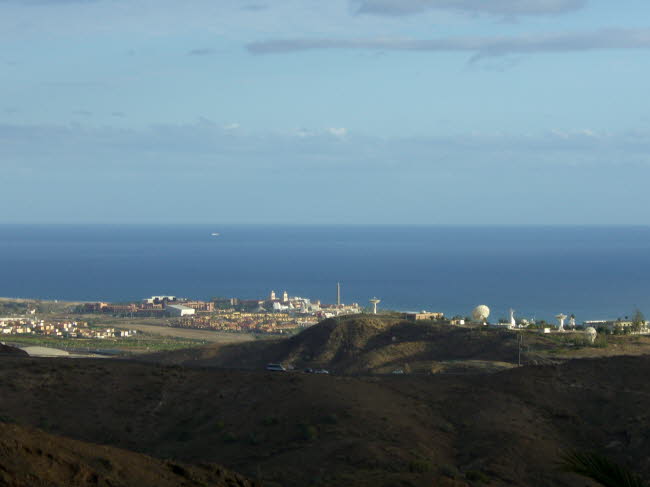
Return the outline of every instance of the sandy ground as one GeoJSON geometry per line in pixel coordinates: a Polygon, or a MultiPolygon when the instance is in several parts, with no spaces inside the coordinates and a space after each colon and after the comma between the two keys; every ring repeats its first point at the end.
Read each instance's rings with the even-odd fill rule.
{"type": "Polygon", "coordinates": [[[25,347],[18,347],[25,351],[31,356],[38,357],[64,357],[71,356],[69,352],[62,350],[53,348],[38,346],[29,346],[25,347]]]}
{"type": "Polygon", "coordinates": [[[37,346],[28,346],[24,347],[18,347],[25,351],[32,357],[50,357],[63,358],[67,357],[72,358],[99,358],[103,357],[102,355],[92,354],[83,354],[71,353],[67,351],[59,349],[47,347],[37,346]]]}

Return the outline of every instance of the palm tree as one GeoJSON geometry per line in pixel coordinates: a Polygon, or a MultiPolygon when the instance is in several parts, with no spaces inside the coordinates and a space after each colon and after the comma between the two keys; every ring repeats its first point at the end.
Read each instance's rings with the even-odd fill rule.
{"type": "Polygon", "coordinates": [[[647,483],[640,477],[627,469],[619,465],[608,458],[593,452],[570,451],[561,456],[560,467],[563,471],[575,473],[590,478],[606,487],[649,487],[647,483]]]}

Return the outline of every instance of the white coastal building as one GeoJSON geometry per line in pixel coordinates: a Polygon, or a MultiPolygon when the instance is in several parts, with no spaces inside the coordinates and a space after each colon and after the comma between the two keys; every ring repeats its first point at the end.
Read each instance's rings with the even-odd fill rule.
{"type": "Polygon", "coordinates": [[[185,306],[176,304],[177,305],[167,305],[165,309],[167,313],[171,316],[175,316],[179,317],[193,315],[196,313],[196,309],[185,306]]]}

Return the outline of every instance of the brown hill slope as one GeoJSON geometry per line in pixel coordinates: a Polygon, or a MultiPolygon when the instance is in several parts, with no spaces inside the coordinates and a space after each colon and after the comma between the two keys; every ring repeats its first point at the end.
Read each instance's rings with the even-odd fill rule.
{"type": "Polygon", "coordinates": [[[115,448],[82,442],[47,434],[40,431],[11,424],[0,423],[0,485],[8,487],[51,487],[60,486],[77,487],[94,486],[175,487],[179,486],[196,487],[252,487],[254,483],[221,467],[207,465],[200,467],[182,465],[174,462],[157,460],[147,456],[115,448]]]}
{"type": "Polygon", "coordinates": [[[220,462],[235,470],[282,485],[310,485],[314,479],[337,478],[365,479],[359,485],[393,475],[399,478],[408,473],[408,465],[415,457],[414,450],[449,461],[447,441],[438,433],[431,434],[431,421],[423,415],[421,424],[400,413],[412,407],[410,399],[374,383],[359,383],[351,378],[193,369],[136,364],[124,361],[92,360],[8,360],[0,361],[0,412],[17,423],[37,426],[50,432],[89,441],[101,442],[165,458],[173,458],[189,462],[220,462]],[[400,440],[402,434],[417,444],[402,450],[400,440]],[[379,410],[374,409],[377,400],[384,406],[379,410]]]}
{"type": "Polygon", "coordinates": [[[646,378],[650,373],[650,357],[618,357],[609,359],[571,361],[563,365],[523,367],[492,375],[372,376],[354,377],[191,368],[106,360],[0,359],[0,413],[20,424],[39,426],[48,432],[134,450],[158,457],[191,462],[218,462],[272,486],[342,485],[355,486],[430,485],[566,486],[590,485],[555,469],[559,452],[567,448],[595,449],[643,473],[650,474],[650,435],[647,430],[650,419],[650,389],[646,378]]]}
{"type": "MultiPolygon", "coordinates": [[[[341,374],[389,373],[396,369],[406,369],[412,372],[425,373],[445,371],[457,372],[462,369],[473,368],[484,372],[486,363],[490,361],[493,369],[506,368],[516,363],[518,358],[517,334],[511,331],[482,327],[459,327],[426,321],[412,322],[389,316],[373,315],[353,315],[344,317],[328,319],[288,339],[236,344],[214,344],[198,349],[180,351],[148,356],[143,360],[192,365],[252,369],[262,369],[267,362],[279,362],[299,368],[324,368],[341,374]]],[[[551,338],[538,334],[528,334],[527,339],[537,352],[551,349],[559,344],[551,338]]],[[[536,356],[534,360],[539,361],[540,357],[536,356]]]]}

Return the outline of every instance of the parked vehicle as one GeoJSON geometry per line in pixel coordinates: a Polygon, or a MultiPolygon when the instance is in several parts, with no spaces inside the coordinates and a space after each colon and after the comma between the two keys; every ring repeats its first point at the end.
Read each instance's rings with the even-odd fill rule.
{"type": "Polygon", "coordinates": [[[281,364],[274,363],[270,363],[266,365],[265,369],[268,371],[279,371],[284,372],[286,371],[285,367],[281,364]]]}
{"type": "Polygon", "coordinates": [[[316,374],[329,374],[329,371],[325,369],[315,369],[314,372],[316,374]]]}

